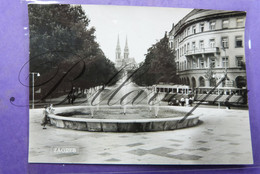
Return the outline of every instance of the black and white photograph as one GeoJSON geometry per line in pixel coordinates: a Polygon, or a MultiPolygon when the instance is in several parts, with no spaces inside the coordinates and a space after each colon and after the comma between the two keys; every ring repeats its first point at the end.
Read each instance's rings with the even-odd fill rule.
{"type": "Polygon", "coordinates": [[[249,112],[245,49],[245,45],[250,44],[245,42],[246,12],[204,9],[100,5],[44,4],[28,4],[29,26],[29,60],[20,71],[25,71],[29,66],[29,74],[27,79],[21,79],[21,84],[29,79],[29,163],[63,163],[86,164],[165,164],[169,165],[184,164],[238,164],[253,164],[249,112]]]}

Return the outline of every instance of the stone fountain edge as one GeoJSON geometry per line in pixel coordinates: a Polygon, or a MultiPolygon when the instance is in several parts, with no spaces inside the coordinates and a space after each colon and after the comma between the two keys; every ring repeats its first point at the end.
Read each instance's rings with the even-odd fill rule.
{"type": "Polygon", "coordinates": [[[192,115],[188,117],[182,122],[179,121],[184,117],[166,118],[160,118],[138,119],[129,119],[125,120],[115,119],[106,119],[84,118],[75,118],[69,117],[57,116],[53,114],[49,114],[50,121],[52,126],[59,128],[71,129],[76,130],[96,132],[140,132],[163,131],[172,130],[196,126],[200,123],[199,117],[201,115],[192,115]]]}

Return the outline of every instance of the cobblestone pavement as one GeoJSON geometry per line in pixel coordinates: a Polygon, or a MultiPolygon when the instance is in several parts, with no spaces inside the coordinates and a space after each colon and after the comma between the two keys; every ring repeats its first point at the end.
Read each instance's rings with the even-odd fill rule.
{"type": "MultiPolygon", "coordinates": [[[[204,122],[200,125],[195,127],[182,129],[171,131],[132,133],[117,133],[91,132],[62,129],[47,126],[47,129],[42,129],[41,123],[42,117],[42,109],[38,109],[30,110],[30,135],[29,162],[58,163],[96,163],[119,164],[249,164],[253,163],[252,158],[252,154],[249,122],[248,111],[244,110],[233,110],[206,108],[198,108],[194,111],[203,115],[199,118],[204,122]],[[54,153],[53,147],[75,147],[78,153],[54,153]]],[[[187,111],[192,108],[184,107],[182,109],[187,111]]]]}

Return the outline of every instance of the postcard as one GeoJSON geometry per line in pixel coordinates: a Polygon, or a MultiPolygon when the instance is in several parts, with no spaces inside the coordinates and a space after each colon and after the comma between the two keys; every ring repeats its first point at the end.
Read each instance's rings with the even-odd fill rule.
{"type": "Polygon", "coordinates": [[[94,5],[44,4],[28,4],[30,47],[30,61],[24,65],[22,71],[29,67],[30,90],[29,129],[29,163],[66,163],[89,164],[167,164],[171,165],[182,164],[253,164],[248,106],[245,55],[245,28],[246,12],[240,11],[151,7],[94,5]]]}

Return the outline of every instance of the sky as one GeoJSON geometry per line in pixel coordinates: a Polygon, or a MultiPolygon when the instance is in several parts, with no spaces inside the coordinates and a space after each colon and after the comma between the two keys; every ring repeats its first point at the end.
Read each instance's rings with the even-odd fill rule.
{"type": "Polygon", "coordinates": [[[166,31],[169,32],[172,27],[172,23],[177,24],[183,17],[189,13],[193,9],[175,8],[153,7],[120,6],[90,5],[82,5],[85,12],[90,21],[89,27],[94,26],[96,30],[96,41],[98,42],[106,57],[115,63],[115,51],[117,44],[117,39],[119,35],[121,51],[121,55],[123,55],[123,51],[125,46],[126,36],[128,41],[129,55],[130,58],[134,57],[137,63],[144,61],[147,50],[149,48],[163,37],[166,31]]]}

